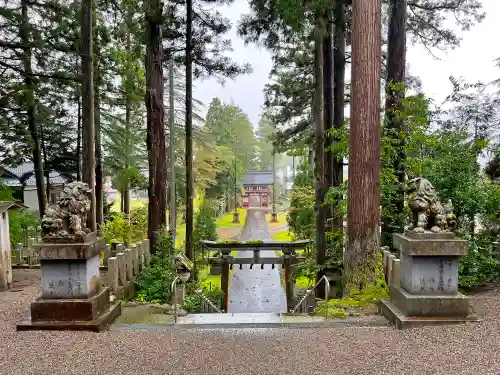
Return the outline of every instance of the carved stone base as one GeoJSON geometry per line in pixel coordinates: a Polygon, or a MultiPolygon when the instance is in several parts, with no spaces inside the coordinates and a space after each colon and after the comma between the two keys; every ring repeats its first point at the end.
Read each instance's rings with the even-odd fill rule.
{"type": "Polygon", "coordinates": [[[404,314],[408,316],[443,317],[467,317],[469,314],[469,301],[468,297],[460,293],[453,295],[413,295],[401,288],[390,286],[390,297],[393,304],[404,314]]]}
{"type": "Polygon", "coordinates": [[[30,317],[16,326],[18,331],[39,330],[67,330],[86,331],[99,332],[106,329],[117,318],[121,315],[121,302],[119,301],[110,306],[101,314],[94,319],[89,321],[43,321],[33,322],[30,317]]]}
{"type": "Polygon", "coordinates": [[[109,299],[110,295],[110,288],[104,288],[101,292],[87,299],[38,299],[31,304],[31,314],[27,319],[17,325],[17,330],[81,330],[100,331],[104,329],[116,319],[121,313],[121,302],[111,304],[109,299]]]}
{"type": "Polygon", "coordinates": [[[88,299],[39,299],[31,303],[31,319],[33,322],[42,321],[68,321],[79,320],[88,321],[94,319],[109,306],[109,302],[110,292],[109,288],[104,288],[101,292],[88,299]]]}
{"type": "Polygon", "coordinates": [[[473,314],[466,317],[439,317],[417,316],[418,317],[404,315],[390,300],[382,300],[379,305],[379,312],[391,322],[395,324],[398,329],[413,328],[436,325],[440,325],[461,324],[471,322],[479,322],[482,320],[473,314]]]}

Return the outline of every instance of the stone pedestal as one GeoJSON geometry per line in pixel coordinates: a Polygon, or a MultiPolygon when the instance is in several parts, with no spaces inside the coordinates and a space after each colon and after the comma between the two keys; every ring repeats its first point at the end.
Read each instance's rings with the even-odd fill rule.
{"type": "Polygon", "coordinates": [[[233,219],[232,223],[240,223],[239,214],[237,211],[234,211],[233,214],[233,219]]]}
{"type": "Polygon", "coordinates": [[[101,286],[101,282],[99,270],[99,253],[105,249],[104,239],[97,238],[96,234],[91,234],[79,243],[65,243],[59,239],[55,240],[48,238],[42,243],[34,246],[40,260],[41,276],[41,297],[31,303],[31,313],[27,320],[17,325],[18,330],[82,330],[101,331],[122,313],[120,302],[110,303],[110,288],[101,286]]]}
{"type": "Polygon", "coordinates": [[[469,301],[466,296],[458,292],[458,269],[460,257],[467,255],[468,248],[467,241],[456,238],[453,233],[448,232],[438,233],[416,233],[412,231],[406,231],[405,234],[395,234],[393,238],[394,247],[399,251],[400,259],[400,285],[393,285],[389,287],[391,301],[381,301],[381,311],[388,319],[396,324],[398,328],[435,324],[457,323],[478,320],[476,316],[469,316],[469,301]]]}
{"type": "Polygon", "coordinates": [[[277,213],[273,211],[271,214],[271,218],[270,222],[273,223],[277,223],[278,221],[278,215],[277,213]]]}

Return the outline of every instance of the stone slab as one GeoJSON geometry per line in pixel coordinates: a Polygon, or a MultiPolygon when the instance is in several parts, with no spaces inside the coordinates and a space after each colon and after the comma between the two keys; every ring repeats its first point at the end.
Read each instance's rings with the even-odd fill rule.
{"type": "Polygon", "coordinates": [[[452,296],[448,295],[411,295],[403,289],[391,286],[389,290],[392,303],[406,316],[435,317],[459,317],[464,318],[469,315],[469,299],[465,295],[458,293],[452,296]]]}
{"type": "Polygon", "coordinates": [[[44,236],[42,240],[43,240],[44,243],[49,244],[63,244],[72,243],[70,244],[81,243],[92,242],[96,240],[98,235],[97,232],[93,232],[87,234],[80,237],[66,237],[48,236],[44,236]]]}
{"type": "Polygon", "coordinates": [[[103,290],[89,299],[54,299],[50,300],[44,299],[39,299],[31,303],[31,318],[32,322],[49,321],[88,321],[96,319],[98,315],[102,313],[109,306],[110,288],[103,288],[103,290]]]}
{"type": "Polygon", "coordinates": [[[453,238],[412,238],[402,234],[394,234],[393,239],[393,247],[399,251],[401,258],[404,254],[412,256],[466,256],[468,253],[468,242],[465,240],[453,238]]]}
{"type": "Polygon", "coordinates": [[[135,283],[133,282],[125,282],[125,284],[120,286],[118,286],[116,293],[116,298],[122,300],[130,300],[134,298],[136,294],[136,290],[135,283]]]}
{"type": "Polygon", "coordinates": [[[105,251],[106,247],[104,238],[98,238],[92,241],[81,243],[41,243],[33,246],[37,257],[41,260],[49,260],[76,259],[80,260],[85,259],[89,259],[105,251]]]}
{"type": "Polygon", "coordinates": [[[77,298],[87,298],[95,294],[99,291],[100,283],[100,262],[98,254],[92,258],[84,260],[41,260],[41,267],[42,293],[42,298],[46,299],[77,298]]]}
{"type": "Polygon", "coordinates": [[[390,300],[382,300],[379,305],[379,311],[386,319],[395,324],[396,328],[401,329],[412,328],[416,328],[425,326],[442,325],[460,324],[474,322],[478,322],[482,321],[476,315],[470,315],[464,318],[462,317],[411,317],[405,316],[390,300]]]}
{"type": "Polygon", "coordinates": [[[416,232],[412,230],[405,230],[405,236],[414,239],[424,239],[428,240],[437,239],[454,239],[456,235],[452,232],[441,232],[435,233],[430,231],[420,232],[416,232]]]}
{"type": "Polygon", "coordinates": [[[17,331],[40,330],[64,330],[87,331],[99,332],[108,328],[121,313],[121,302],[118,301],[107,308],[103,313],[96,317],[96,319],[89,321],[63,321],[41,322],[33,322],[30,317],[16,326],[17,331]]]}
{"type": "Polygon", "coordinates": [[[410,256],[406,254],[402,254],[400,261],[400,285],[408,292],[412,294],[420,295],[437,294],[435,295],[445,294],[452,295],[458,293],[458,278],[459,256],[410,256]]]}

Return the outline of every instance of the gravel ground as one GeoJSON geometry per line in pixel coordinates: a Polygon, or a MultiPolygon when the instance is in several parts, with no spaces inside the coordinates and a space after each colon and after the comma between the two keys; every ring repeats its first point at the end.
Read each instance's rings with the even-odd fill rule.
{"type": "MultiPolygon", "coordinates": [[[[287,305],[285,293],[280,281],[279,265],[273,269],[271,265],[264,265],[263,269],[259,266],[254,266],[251,270],[249,265],[243,265],[241,270],[238,266],[234,266],[229,285],[229,294],[228,313],[287,313],[287,305]]],[[[268,210],[256,208],[251,208],[247,210],[246,221],[239,239],[242,241],[257,240],[267,241],[271,240],[270,232],[266,220],[265,214],[268,210]]],[[[237,251],[239,257],[253,257],[253,251],[237,251]]],[[[261,257],[276,257],[275,251],[261,251],[261,257]]]]}
{"type": "Polygon", "coordinates": [[[15,332],[15,324],[26,314],[30,303],[37,295],[39,279],[38,270],[15,270],[11,292],[0,292],[0,374],[17,375],[41,374],[45,375],[72,374],[84,375],[173,374],[207,375],[244,374],[266,375],[277,371],[278,375],[314,374],[385,375],[496,375],[500,374],[500,288],[481,293],[475,297],[478,312],[485,311],[485,321],[481,323],[400,331],[390,328],[279,329],[231,330],[167,330],[111,331],[99,333],[63,332],[15,332]]]}

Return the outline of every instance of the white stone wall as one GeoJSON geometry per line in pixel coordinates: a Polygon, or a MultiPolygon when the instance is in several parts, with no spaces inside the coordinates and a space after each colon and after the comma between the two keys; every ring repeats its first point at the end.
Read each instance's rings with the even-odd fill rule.
{"type": "Polygon", "coordinates": [[[36,188],[28,187],[27,186],[24,190],[23,199],[25,205],[31,210],[37,211],[39,210],[38,201],[37,191],[36,188]]]}
{"type": "Polygon", "coordinates": [[[8,212],[4,210],[4,212],[0,214],[0,290],[6,288],[12,281],[12,275],[11,252],[10,241],[8,212]]]}

